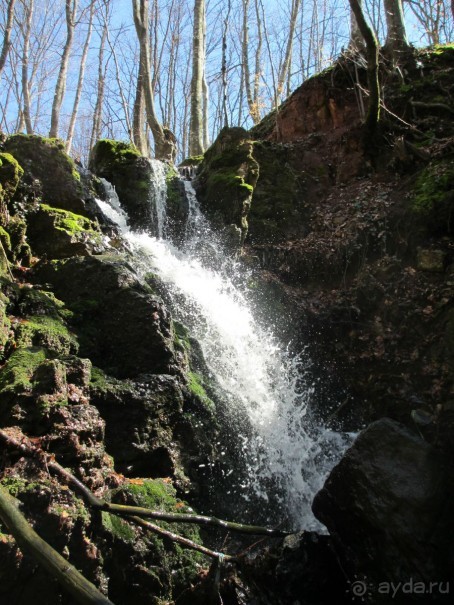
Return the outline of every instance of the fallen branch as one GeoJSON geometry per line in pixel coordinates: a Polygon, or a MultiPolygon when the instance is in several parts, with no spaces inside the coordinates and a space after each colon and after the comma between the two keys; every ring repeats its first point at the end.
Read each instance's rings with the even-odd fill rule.
{"type": "Polygon", "coordinates": [[[61,584],[63,588],[73,596],[76,601],[82,605],[114,605],[111,601],[106,597],[74,567],[37,534],[18,509],[16,501],[10,496],[6,489],[0,485],[0,518],[11,533],[22,551],[28,553],[61,584]]]}
{"type": "Polygon", "coordinates": [[[79,493],[92,508],[121,516],[132,517],[151,518],[162,521],[184,523],[192,523],[207,526],[218,527],[239,533],[272,537],[287,537],[290,532],[257,526],[248,525],[227,521],[213,517],[191,514],[162,512],[140,507],[114,504],[97,497],[80,481],[66,469],[56,462],[51,455],[25,442],[25,437],[20,441],[7,434],[4,430],[0,429],[0,439],[8,446],[16,449],[25,455],[37,458],[43,462],[49,470],[63,478],[75,491],[79,493]]]}
{"type": "Polygon", "coordinates": [[[196,543],[189,539],[164,529],[138,516],[130,516],[126,517],[138,525],[150,531],[163,537],[168,538],[172,541],[178,543],[191,549],[195,550],[215,559],[218,559],[228,561],[235,561],[240,557],[236,556],[226,555],[222,553],[214,551],[196,543]]]}

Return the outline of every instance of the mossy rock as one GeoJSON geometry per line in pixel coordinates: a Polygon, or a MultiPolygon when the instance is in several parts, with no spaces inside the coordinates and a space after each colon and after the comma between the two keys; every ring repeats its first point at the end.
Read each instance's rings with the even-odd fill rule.
{"type": "Polygon", "coordinates": [[[70,333],[63,320],[43,315],[32,316],[22,320],[16,330],[16,343],[18,347],[44,347],[53,353],[66,355],[77,353],[78,348],[78,344],[74,335],[70,333]]]}
{"type": "Polygon", "coordinates": [[[55,294],[74,314],[70,327],[78,336],[81,356],[90,358],[94,364],[116,378],[130,378],[142,373],[173,373],[177,371],[172,339],[169,311],[163,304],[139,278],[124,257],[99,255],[56,260],[36,266],[31,277],[39,283],[51,284],[55,294]]]}
{"type": "Polygon", "coordinates": [[[454,163],[452,157],[439,161],[432,162],[416,177],[413,193],[410,199],[410,209],[428,235],[452,235],[454,227],[453,209],[454,205],[454,163]]]}
{"type": "Polygon", "coordinates": [[[179,167],[192,166],[198,166],[203,161],[204,157],[203,153],[202,155],[200,155],[190,156],[184,159],[178,166],[179,167]]]}
{"type": "Polygon", "coordinates": [[[44,201],[51,205],[81,214],[85,213],[85,192],[74,161],[66,154],[63,142],[58,139],[50,139],[35,135],[27,135],[19,134],[8,137],[4,145],[5,151],[13,155],[25,171],[24,179],[31,183],[36,179],[40,182],[44,201]]]}
{"type": "Polygon", "coordinates": [[[125,142],[107,139],[103,139],[98,141],[90,153],[89,168],[96,175],[109,181],[115,187],[122,205],[128,213],[130,227],[134,229],[153,229],[155,225],[154,212],[150,202],[150,198],[152,191],[150,182],[153,172],[152,166],[149,159],[141,155],[133,145],[125,142]]]}
{"type": "Polygon", "coordinates": [[[255,142],[253,148],[253,155],[260,168],[259,175],[254,191],[248,216],[249,229],[248,234],[248,242],[253,244],[274,243],[301,236],[308,222],[309,210],[307,206],[308,193],[312,194],[328,180],[327,170],[322,164],[318,166],[308,165],[306,171],[304,162],[310,162],[311,158],[306,158],[301,149],[265,142],[255,142]]]}
{"type": "Polygon", "coordinates": [[[0,202],[7,204],[8,202],[13,196],[23,175],[24,171],[15,158],[9,153],[0,153],[0,202]]]}
{"type": "Polygon", "coordinates": [[[10,269],[9,264],[9,260],[11,249],[11,241],[9,233],[2,227],[0,225],[0,242],[1,246],[0,251],[0,276],[8,277],[10,269]]]}
{"type": "Polygon", "coordinates": [[[259,167],[253,156],[253,144],[247,132],[241,128],[224,128],[212,146],[208,149],[200,166],[199,174],[195,182],[201,205],[209,218],[218,226],[236,225],[241,231],[243,240],[246,235],[248,226],[247,217],[253,191],[256,184],[259,172],[259,167]]]}
{"type": "Polygon", "coordinates": [[[74,256],[84,256],[101,253],[104,249],[103,236],[97,223],[81,215],[59,208],[54,208],[45,204],[40,204],[39,209],[28,216],[28,237],[34,253],[39,256],[45,254],[50,258],[64,258],[74,256]]]}
{"type": "MultiPolygon", "coordinates": [[[[127,482],[112,494],[112,502],[129,504],[163,512],[178,513],[188,513],[193,511],[186,503],[177,498],[175,490],[170,483],[162,479],[134,479],[127,482]]],[[[178,592],[188,586],[190,582],[194,580],[202,564],[206,562],[205,557],[196,551],[186,549],[175,543],[165,540],[151,533],[148,537],[150,547],[152,550],[151,554],[159,560],[159,566],[166,570],[172,570],[172,575],[178,592]]],[[[198,526],[194,524],[156,522],[157,525],[202,545],[198,526]]],[[[124,527],[119,530],[125,532],[124,527]]]]}
{"type": "Polygon", "coordinates": [[[4,358],[5,352],[5,347],[9,339],[11,324],[10,320],[7,313],[7,307],[9,300],[1,291],[0,294],[0,362],[2,362],[4,358]]]}
{"type": "Polygon", "coordinates": [[[15,215],[10,218],[8,224],[7,229],[10,236],[11,246],[11,255],[10,255],[12,262],[19,263],[24,266],[29,266],[31,261],[32,255],[31,249],[27,239],[27,223],[21,216],[15,215]]]}
{"type": "Polygon", "coordinates": [[[14,351],[0,372],[0,403],[13,400],[18,394],[31,394],[33,387],[33,375],[40,364],[47,359],[48,354],[44,348],[36,347],[30,347],[28,348],[19,348],[14,351]]]}

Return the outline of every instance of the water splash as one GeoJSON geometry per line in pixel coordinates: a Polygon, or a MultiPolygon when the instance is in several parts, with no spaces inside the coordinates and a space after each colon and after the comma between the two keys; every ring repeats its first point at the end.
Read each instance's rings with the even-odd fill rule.
{"type": "Polygon", "coordinates": [[[155,159],[150,159],[151,174],[150,179],[150,194],[149,198],[150,204],[155,211],[156,219],[156,236],[161,239],[165,237],[166,231],[166,212],[167,190],[166,180],[167,168],[165,164],[155,159]]]}
{"type": "Polygon", "coordinates": [[[273,335],[270,329],[259,324],[247,299],[247,293],[236,276],[242,267],[230,259],[227,263],[225,253],[217,235],[212,232],[201,212],[191,182],[185,182],[189,208],[185,243],[180,250],[167,241],[124,229],[124,235],[149,271],[151,265],[165,283],[171,295],[178,303],[173,311],[177,319],[189,327],[191,333],[200,343],[207,366],[222,389],[240,448],[236,454],[238,464],[244,467],[243,478],[233,491],[245,502],[252,496],[266,506],[271,499],[280,509],[281,519],[290,518],[296,527],[319,528],[309,507],[314,495],[322,486],[324,479],[347,445],[343,436],[309,422],[307,409],[314,388],[303,378],[309,361],[302,353],[298,358],[290,357],[273,335]]]}

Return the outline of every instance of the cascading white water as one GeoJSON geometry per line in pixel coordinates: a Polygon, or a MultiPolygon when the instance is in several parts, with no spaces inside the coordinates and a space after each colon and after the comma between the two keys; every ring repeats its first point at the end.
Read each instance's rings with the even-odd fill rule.
{"type": "Polygon", "coordinates": [[[158,238],[162,238],[165,237],[166,202],[167,198],[166,177],[167,170],[165,164],[155,159],[150,159],[150,165],[152,170],[152,174],[150,180],[150,202],[154,208],[156,215],[156,230],[158,238]]]}
{"type": "MultiPolygon", "coordinates": [[[[309,385],[302,386],[305,366],[304,358],[291,358],[277,341],[269,328],[259,325],[241,287],[232,281],[232,275],[241,269],[235,262],[225,263],[225,252],[200,211],[191,182],[184,182],[190,209],[185,243],[180,250],[167,241],[141,233],[134,233],[125,228],[124,217],[120,215],[117,220],[126,238],[141,257],[145,255],[149,270],[151,265],[179,301],[174,311],[178,319],[190,328],[190,332],[200,343],[208,367],[222,388],[243,451],[237,453],[238,463],[248,471],[241,476],[248,478],[236,487],[235,499],[240,494],[246,506],[251,495],[266,504],[271,491],[281,510],[282,519],[290,518],[295,526],[307,529],[319,527],[310,510],[311,499],[321,487],[326,475],[345,449],[346,443],[343,437],[322,427],[316,427],[307,422],[307,406],[314,389],[309,385]],[[245,427],[241,419],[245,416],[248,422],[245,427]]],[[[109,216],[113,221],[118,209],[111,210],[109,216]]]]}

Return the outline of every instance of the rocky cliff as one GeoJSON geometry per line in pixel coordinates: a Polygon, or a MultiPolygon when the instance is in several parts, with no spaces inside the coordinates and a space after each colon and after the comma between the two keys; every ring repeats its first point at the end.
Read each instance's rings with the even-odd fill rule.
{"type": "MultiPolygon", "coordinates": [[[[220,461],[216,445],[221,429],[200,350],[183,325],[173,319],[156,275],[140,276],[116,227],[100,214],[94,198],[103,196],[102,176],[113,181],[135,224],[149,226],[149,161],[126,144],[102,140],[91,154],[91,174],[75,165],[57,140],[17,135],[3,139],[0,154],[0,434],[2,449],[1,485],[9,491],[35,529],[116,604],[219,603],[219,589],[225,604],[350,603],[354,597],[372,602],[397,602],[450,602],[446,587],[452,571],[452,513],[454,314],[452,305],[453,95],[452,47],[420,51],[413,62],[397,71],[384,64],[381,68],[384,107],[378,140],[368,143],[361,134],[366,73],[355,57],[342,57],[331,69],[303,84],[280,108],[252,130],[225,129],[204,156],[195,182],[204,211],[250,272],[251,295],[296,351],[308,346],[316,391],[311,412],[331,429],[358,432],[370,423],[330,476],[314,501],[314,511],[331,534],[299,533],[248,551],[253,541],[233,540],[233,548],[251,554],[235,565],[212,564],[203,555],[143,529],[105,510],[95,511],[52,470],[57,463],[106,503],[144,507],[169,513],[222,510],[222,494],[216,494],[215,471],[209,476],[203,469],[220,461]]],[[[0,600],[16,604],[74,603],[28,555],[24,556],[4,526],[0,526],[0,600]]],[[[174,238],[178,239],[187,209],[173,170],[167,172],[174,238]]],[[[182,524],[162,526],[195,543],[221,549],[225,538],[182,524]]]]}

